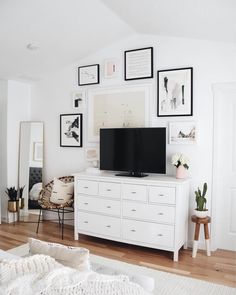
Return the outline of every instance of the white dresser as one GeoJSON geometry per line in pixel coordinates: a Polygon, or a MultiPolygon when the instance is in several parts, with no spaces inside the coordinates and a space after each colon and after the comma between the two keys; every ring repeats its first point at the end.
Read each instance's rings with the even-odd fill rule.
{"type": "Polygon", "coordinates": [[[141,246],[142,246],[174,252],[174,261],[178,261],[178,251],[182,246],[187,247],[188,217],[189,189],[189,180],[178,180],[173,177],[151,175],[143,178],[123,177],[114,176],[114,173],[102,173],[98,175],[83,173],[74,174],[75,178],[75,222],[74,226],[75,234],[75,240],[79,239],[79,233],[141,246]]]}

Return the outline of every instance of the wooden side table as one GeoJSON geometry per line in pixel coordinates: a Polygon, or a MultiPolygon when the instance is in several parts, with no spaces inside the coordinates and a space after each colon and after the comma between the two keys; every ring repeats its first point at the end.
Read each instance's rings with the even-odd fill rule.
{"type": "Polygon", "coordinates": [[[191,218],[192,222],[196,223],[195,224],[194,242],[193,245],[192,257],[195,258],[197,253],[199,236],[200,230],[200,225],[203,224],[204,226],[205,241],[206,243],[207,256],[211,256],[210,245],[210,238],[208,224],[209,223],[211,222],[211,218],[208,216],[204,218],[200,218],[195,215],[194,214],[191,218]]]}

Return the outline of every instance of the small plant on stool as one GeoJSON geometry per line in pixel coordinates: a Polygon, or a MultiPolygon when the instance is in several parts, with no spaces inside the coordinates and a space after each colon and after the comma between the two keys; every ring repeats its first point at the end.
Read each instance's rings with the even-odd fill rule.
{"type": "Polygon", "coordinates": [[[206,197],[207,187],[207,183],[204,183],[202,193],[201,190],[198,188],[199,189],[195,191],[195,193],[196,198],[195,199],[197,204],[197,208],[195,210],[195,215],[200,218],[205,218],[207,216],[208,210],[207,208],[206,210],[206,205],[207,201],[206,197]]]}

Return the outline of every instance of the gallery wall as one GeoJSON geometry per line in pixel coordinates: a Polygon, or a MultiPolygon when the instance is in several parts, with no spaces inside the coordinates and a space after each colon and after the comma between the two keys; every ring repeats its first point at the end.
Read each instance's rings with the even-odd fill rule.
{"type": "Polygon", "coordinates": [[[68,175],[82,170],[89,165],[85,160],[85,147],[93,145],[87,143],[87,122],[91,119],[90,114],[84,111],[84,148],[72,148],[60,147],[59,136],[59,114],[77,113],[72,107],[71,93],[80,89],[84,90],[125,85],[149,84],[152,91],[150,102],[150,126],[163,126],[168,127],[168,122],[181,121],[197,121],[197,145],[167,145],[167,174],[175,175],[175,169],[170,163],[171,154],[178,152],[185,153],[190,159],[190,167],[188,174],[191,180],[190,210],[194,208],[193,190],[204,182],[209,183],[208,202],[208,208],[211,209],[212,156],[213,144],[213,103],[212,84],[234,81],[236,76],[235,59],[236,46],[231,43],[224,43],[159,36],[143,35],[133,35],[133,36],[104,49],[84,59],[76,62],[47,77],[33,85],[31,112],[32,120],[45,121],[45,154],[44,177],[45,183],[54,177],[68,175]],[[157,70],[181,68],[184,67],[193,67],[193,117],[172,117],[160,118],[156,116],[157,102],[157,70]],[[124,50],[147,47],[154,46],[154,79],[134,81],[124,81],[123,74],[123,66],[124,50]],[[93,64],[98,62],[101,66],[101,75],[100,84],[91,86],[78,86],[78,66],[93,64]],[[110,58],[120,58],[121,70],[120,76],[115,79],[104,79],[104,60],[110,58]]]}

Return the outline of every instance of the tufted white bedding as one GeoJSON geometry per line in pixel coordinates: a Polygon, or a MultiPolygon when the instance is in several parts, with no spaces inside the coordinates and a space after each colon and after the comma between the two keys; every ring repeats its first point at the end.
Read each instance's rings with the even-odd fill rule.
{"type": "Polygon", "coordinates": [[[146,295],[150,294],[137,284],[130,282],[128,277],[123,275],[111,276],[109,275],[99,274],[93,271],[83,271],[83,272],[67,267],[63,266],[50,257],[43,255],[36,255],[29,257],[18,259],[9,259],[9,254],[7,259],[0,259],[0,295],[63,295],[112,295],[146,295]]]}

